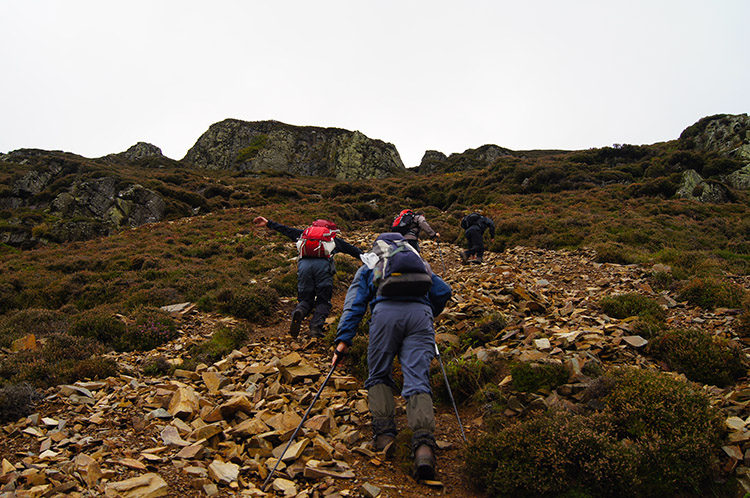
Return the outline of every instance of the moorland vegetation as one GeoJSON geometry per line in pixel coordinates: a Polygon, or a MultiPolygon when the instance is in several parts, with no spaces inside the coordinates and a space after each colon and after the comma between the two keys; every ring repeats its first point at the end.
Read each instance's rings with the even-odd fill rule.
{"type": "MultiPolygon", "coordinates": [[[[299,227],[316,218],[332,219],[345,231],[367,226],[376,231],[386,228],[401,205],[422,211],[446,243],[461,242],[460,218],[478,208],[497,222],[497,234],[488,251],[500,252],[518,245],[554,249],[594,248],[598,263],[661,265],[670,269],[653,275],[652,287],[671,291],[690,306],[744,309],[737,331],[750,338],[750,306],[746,289],[730,278],[750,274],[750,191],[730,188],[727,202],[708,203],[676,196],[684,171],[695,170],[708,182],[723,183],[726,176],[744,167],[748,161],[697,147],[696,138],[712,120],[706,119],[687,129],[678,140],[651,145],[619,145],[582,151],[516,151],[487,165],[472,157],[472,151],[446,158],[438,170],[425,175],[412,171],[380,180],[344,181],[279,173],[198,169],[163,157],[111,162],[50,151],[18,151],[0,160],[0,201],[19,195],[12,185],[30,172],[56,166],[57,178],[38,192],[27,192],[21,206],[6,202],[0,210],[0,234],[24,234],[24,244],[0,243],[0,349],[0,419],[9,420],[24,415],[45,387],[114,375],[118,368],[106,352],[148,350],[175,338],[175,324],[159,307],[182,302],[196,303],[199,310],[231,315],[251,326],[271,323],[282,300],[296,296],[296,271],[283,239],[263,236],[250,227],[255,213],[299,227]],[[166,206],[162,222],[113,230],[95,219],[64,219],[44,206],[82,179],[113,177],[123,185],[137,183],[161,196],[166,206]],[[60,231],[77,223],[101,228],[76,232],[81,240],[60,231]],[[32,334],[39,347],[7,353],[32,334]]],[[[740,347],[697,330],[671,329],[657,303],[637,295],[612,296],[599,305],[611,317],[635,317],[640,334],[650,340],[647,353],[687,376],[688,382],[634,369],[588,372],[595,381],[589,393],[592,410],[586,413],[545,413],[509,423],[502,420],[502,402],[487,417],[497,431],[473,442],[466,451],[467,471],[489,496],[553,496],[565,491],[570,496],[645,496],[723,494],[716,455],[723,430],[720,414],[711,408],[699,385],[728,386],[747,376],[747,357],[740,347]]],[[[459,400],[493,405],[499,373],[511,373],[518,392],[550,392],[565,381],[566,373],[554,367],[514,363],[496,368],[461,357],[464,351],[498,337],[506,323],[496,314],[462,337],[461,346],[445,352],[452,385],[459,400]]],[[[211,343],[193,350],[194,363],[214,361],[240,344],[247,331],[222,330],[211,343]]],[[[343,291],[357,267],[351,260],[337,258],[336,286],[343,291]]],[[[174,366],[153,364],[143,370],[163,374],[174,366]]],[[[440,375],[435,375],[436,397],[443,399],[440,375]]]]}

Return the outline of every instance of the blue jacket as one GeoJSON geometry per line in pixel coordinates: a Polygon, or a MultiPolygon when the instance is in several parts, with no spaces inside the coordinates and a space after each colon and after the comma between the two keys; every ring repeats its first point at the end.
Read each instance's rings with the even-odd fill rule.
{"type": "Polygon", "coordinates": [[[432,308],[433,316],[437,316],[441,313],[451,296],[452,291],[449,285],[437,275],[432,275],[432,286],[430,292],[425,297],[405,298],[399,298],[378,296],[375,287],[372,282],[373,278],[373,271],[363,264],[357,271],[352,283],[348,289],[342,313],[337,330],[337,336],[334,343],[342,342],[351,347],[352,340],[363,317],[367,310],[368,304],[372,311],[379,302],[388,300],[395,301],[416,302],[428,305],[432,308]]]}

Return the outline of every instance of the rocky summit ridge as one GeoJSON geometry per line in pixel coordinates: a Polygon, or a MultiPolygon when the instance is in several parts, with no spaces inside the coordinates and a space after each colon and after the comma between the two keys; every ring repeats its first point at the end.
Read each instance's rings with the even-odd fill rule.
{"type": "MultiPolygon", "coordinates": [[[[278,325],[257,329],[248,344],[211,365],[200,365],[193,370],[180,370],[181,356],[191,344],[206,339],[218,326],[232,326],[237,320],[199,312],[189,302],[168,308],[179,322],[182,337],[152,352],[112,354],[122,368],[118,377],[49,388],[35,414],[0,428],[0,497],[95,496],[149,497],[166,496],[212,496],[365,497],[480,496],[463,478],[460,434],[451,406],[437,406],[438,481],[419,486],[402,467],[371,449],[366,394],[361,381],[340,368],[332,377],[264,493],[260,488],[330,368],[330,347],[319,340],[294,340],[286,335],[288,309],[280,310],[278,325]],[[178,367],[172,376],[148,377],[140,374],[143,363],[158,355],[178,367]]],[[[486,253],[484,265],[459,265],[459,247],[423,241],[423,256],[452,285],[454,297],[436,323],[438,342],[443,349],[489,313],[503,313],[508,325],[488,344],[468,350],[464,357],[484,361],[499,358],[565,365],[570,379],[548,395],[513,393],[509,377],[500,382],[508,407],[504,415],[512,419],[546,407],[575,411],[589,382],[586,364],[603,366],[624,365],[663,371],[668,368],[644,354],[645,339],[634,332],[632,320],[607,317],[597,304],[602,297],[633,292],[655,298],[667,312],[669,323],[698,328],[733,341],[747,353],[749,344],[733,332],[739,310],[721,309],[707,311],[678,302],[669,291],[655,292],[648,283],[652,271],[667,272],[670,268],[596,263],[591,251],[555,251],[518,247],[499,253],[486,253]]],[[[750,449],[750,384],[745,381],[731,387],[700,386],[725,415],[729,431],[724,445],[723,468],[734,470],[742,485],[750,490],[750,466],[745,452],[750,449]]],[[[461,404],[459,412],[469,440],[483,431],[482,413],[461,404]]],[[[375,235],[362,231],[349,234],[347,239],[364,247],[375,235]]],[[[398,400],[399,427],[405,427],[404,406],[398,400]]],[[[749,277],[731,277],[747,288],[749,277]]],[[[338,295],[336,309],[340,310],[342,296],[338,295]]],[[[667,372],[685,382],[684,375],[667,372]]]]}
{"type": "Polygon", "coordinates": [[[250,122],[233,119],[227,119],[210,126],[187,153],[183,161],[200,167],[212,169],[226,169],[251,172],[270,171],[310,176],[331,177],[342,180],[354,180],[385,177],[404,172],[405,168],[397,150],[392,144],[369,138],[360,132],[341,129],[290,125],[276,121],[264,121],[250,122]]]}

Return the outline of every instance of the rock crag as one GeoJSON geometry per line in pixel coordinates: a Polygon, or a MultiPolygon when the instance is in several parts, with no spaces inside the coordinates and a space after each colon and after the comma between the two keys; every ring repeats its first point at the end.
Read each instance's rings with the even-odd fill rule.
{"type": "Polygon", "coordinates": [[[211,126],[187,153],[183,161],[203,168],[214,169],[226,169],[251,172],[270,171],[289,173],[297,175],[331,177],[343,180],[351,180],[388,177],[406,171],[396,148],[392,144],[368,138],[360,132],[335,128],[307,127],[294,126],[275,121],[248,122],[234,119],[227,119],[211,126]]]}

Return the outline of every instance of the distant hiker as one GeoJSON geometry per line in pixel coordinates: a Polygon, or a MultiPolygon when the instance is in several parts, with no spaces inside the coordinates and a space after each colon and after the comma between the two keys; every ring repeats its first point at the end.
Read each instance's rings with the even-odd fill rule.
{"type": "Polygon", "coordinates": [[[256,225],[274,230],[297,242],[298,254],[298,303],[293,311],[289,334],[296,338],[299,333],[302,321],[312,310],[313,314],[309,323],[309,334],[313,337],[322,337],[325,321],[330,312],[335,270],[333,255],[339,252],[347,254],[358,259],[363,251],[337,237],[339,231],[334,223],[326,220],[317,220],[305,230],[289,227],[258,216],[253,221],[256,225]]]}
{"type": "Polygon", "coordinates": [[[476,212],[468,215],[463,218],[460,225],[465,231],[465,235],[468,243],[468,250],[461,251],[462,262],[465,264],[469,262],[469,258],[476,257],[472,261],[478,263],[482,263],[484,250],[483,237],[485,230],[489,228],[490,232],[490,238],[494,241],[495,231],[495,226],[493,220],[476,212]]]}
{"type": "Polygon", "coordinates": [[[440,234],[434,231],[427,222],[424,216],[420,213],[416,213],[410,209],[404,209],[395,217],[391,228],[393,232],[397,232],[403,235],[404,239],[419,252],[418,240],[420,231],[424,231],[429,237],[435,238],[439,238],[440,234]]]}
{"type": "Polygon", "coordinates": [[[365,264],[358,269],[347,293],[335,340],[335,355],[346,353],[369,305],[371,314],[367,363],[369,374],[364,386],[368,389],[368,406],[372,417],[373,443],[375,450],[389,454],[397,433],[392,371],[394,359],[398,356],[403,374],[403,386],[401,394],[406,400],[407,420],[413,433],[411,445],[414,456],[414,468],[418,479],[433,479],[435,472],[435,421],[429,370],[435,351],[434,317],[440,314],[451,295],[451,287],[436,275],[399,233],[383,233],[375,241],[372,251],[360,257],[365,264]]]}

